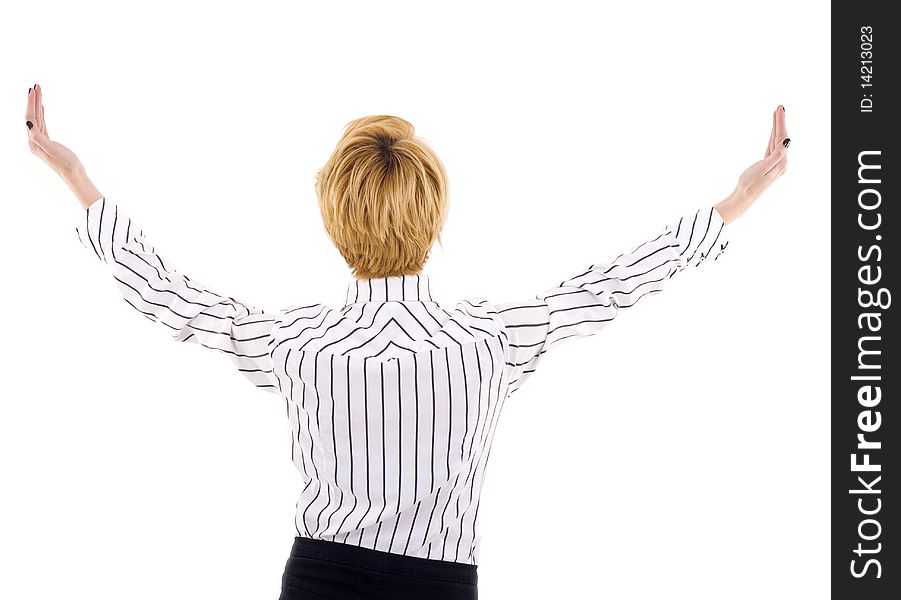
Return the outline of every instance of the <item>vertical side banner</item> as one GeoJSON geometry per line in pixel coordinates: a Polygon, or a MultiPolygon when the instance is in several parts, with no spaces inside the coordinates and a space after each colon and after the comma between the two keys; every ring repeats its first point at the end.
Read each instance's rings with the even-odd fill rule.
{"type": "Polygon", "coordinates": [[[899,23],[888,15],[891,3],[866,3],[844,0],[832,4],[832,155],[831,159],[832,299],[831,407],[832,411],[832,597],[838,599],[880,600],[900,597],[901,579],[898,488],[901,460],[901,413],[897,406],[901,400],[898,314],[893,299],[901,263],[898,258],[899,219],[898,170],[898,56],[899,23]]]}

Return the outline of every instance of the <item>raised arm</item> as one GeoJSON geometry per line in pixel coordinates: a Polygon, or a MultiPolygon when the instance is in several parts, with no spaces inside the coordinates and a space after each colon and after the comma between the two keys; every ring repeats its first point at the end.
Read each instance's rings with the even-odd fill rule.
{"type": "Polygon", "coordinates": [[[26,115],[30,151],[44,161],[62,178],[78,199],[85,211],[75,226],[77,237],[91,254],[107,265],[125,302],[147,318],[159,324],[176,341],[195,343],[225,354],[244,376],[257,387],[272,392],[280,391],[268,348],[277,316],[216,292],[181,273],[171,260],[163,258],[124,209],[103,196],[89,179],[82,164],[73,152],[58,142],[48,139],[40,87],[29,88],[26,115]]]}
{"type": "Polygon", "coordinates": [[[728,245],[728,229],[718,210],[710,206],[697,209],[666,226],[651,238],[609,261],[590,265],[587,269],[526,301],[508,302],[496,305],[499,315],[505,323],[509,341],[507,366],[510,371],[510,393],[518,389],[535,369],[542,355],[556,343],[569,338],[589,336],[601,331],[619,315],[645,298],[663,290],[672,277],[686,268],[718,259],[728,245]]]}
{"type": "Polygon", "coordinates": [[[595,334],[603,329],[619,315],[645,298],[663,290],[672,277],[690,266],[694,267],[717,260],[729,243],[729,223],[743,214],[762,192],[786,170],[789,140],[785,128],[784,108],[779,106],[774,113],[770,140],[762,160],[757,161],[742,173],[734,191],[722,202],[694,210],[662,228],[656,235],[609,261],[590,265],[587,269],[528,300],[496,304],[500,318],[505,322],[509,345],[506,359],[511,393],[517,390],[535,370],[541,358],[551,346],[562,340],[595,334]]]}
{"type": "Polygon", "coordinates": [[[119,291],[126,303],[150,320],[162,325],[175,341],[194,343],[223,353],[251,383],[264,390],[278,392],[278,387],[269,350],[276,316],[230,297],[215,292],[205,285],[184,275],[171,260],[162,258],[137,223],[118,205],[101,196],[87,208],[75,228],[79,241],[95,256],[108,266],[119,291]]]}

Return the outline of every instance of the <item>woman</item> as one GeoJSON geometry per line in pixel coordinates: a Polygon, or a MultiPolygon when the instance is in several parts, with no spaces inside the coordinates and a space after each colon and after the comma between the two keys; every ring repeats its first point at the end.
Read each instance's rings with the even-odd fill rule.
{"type": "Polygon", "coordinates": [[[316,303],[298,304],[271,313],[219,293],[181,273],[168,258],[164,259],[121,206],[105,198],[91,182],[76,155],[47,136],[40,86],[29,89],[26,116],[30,148],[61,176],[85,208],[74,229],[83,245],[110,268],[120,294],[132,307],[167,330],[175,341],[192,342],[223,353],[252,385],[283,398],[292,432],[292,458],[305,483],[297,504],[294,541],[282,580],[281,599],[308,598],[357,599],[477,599],[479,544],[479,501],[494,433],[505,399],[525,383],[547,350],[561,340],[598,333],[620,313],[657,291],[684,268],[717,259],[728,245],[726,225],[739,217],[786,168],[788,144],[783,107],[777,107],[764,157],[743,171],[733,192],[713,206],[703,206],[666,225],[658,233],[610,261],[596,264],[529,299],[495,304],[482,297],[461,300],[449,311],[434,301],[423,267],[446,219],[447,181],[443,164],[406,121],[395,116],[369,116],[349,122],[331,157],[317,174],[316,191],[326,231],[353,272],[343,308],[337,309],[316,303]]]}

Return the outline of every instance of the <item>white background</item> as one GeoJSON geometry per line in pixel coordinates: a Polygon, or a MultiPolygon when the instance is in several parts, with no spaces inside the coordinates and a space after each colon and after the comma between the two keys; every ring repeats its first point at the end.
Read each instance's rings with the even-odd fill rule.
{"type": "Polygon", "coordinates": [[[732,240],[724,256],[676,279],[596,336],[560,344],[504,409],[483,497],[480,598],[751,599],[826,598],[829,572],[829,16],[827,3],[760,0],[752,3],[696,2],[616,3],[382,2],[374,3],[19,3],[1,8],[0,155],[3,368],[0,413],[0,598],[164,598],[275,599],[294,532],[292,522],[301,478],[292,465],[283,401],[254,389],[222,356],[195,345],[179,345],[122,301],[105,266],[79,244],[73,228],[84,212],[63,182],[27,148],[24,113],[29,85],[42,84],[49,135],[76,151],[101,192],[130,212],[160,252],[193,278],[266,310],[315,301],[341,307],[350,272],[324,232],[315,199],[313,180],[349,120],[368,114],[393,114],[409,119],[444,161],[450,180],[450,218],[426,270],[439,302],[480,294],[496,302],[532,296],[642,241],[679,215],[725,198],[743,169],[763,156],[775,106],[785,104],[791,144],[789,169],[744,217],[729,226],[732,240]]]}

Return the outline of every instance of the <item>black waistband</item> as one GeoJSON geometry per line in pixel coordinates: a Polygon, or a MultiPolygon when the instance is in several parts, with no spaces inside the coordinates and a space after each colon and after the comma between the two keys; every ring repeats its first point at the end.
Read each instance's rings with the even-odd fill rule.
{"type": "Polygon", "coordinates": [[[477,565],[457,562],[423,558],[376,550],[359,546],[326,540],[301,537],[295,537],[290,556],[324,559],[399,574],[477,584],[477,565]]]}

